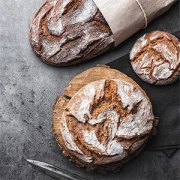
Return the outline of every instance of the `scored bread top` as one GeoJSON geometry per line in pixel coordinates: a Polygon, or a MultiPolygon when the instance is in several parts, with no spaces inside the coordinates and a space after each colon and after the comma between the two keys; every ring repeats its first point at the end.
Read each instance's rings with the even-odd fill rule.
{"type": "Polygon", "coordinates": [[[180,73],[180,43],[178,39],[176,37],[169,33],[160,31],[153,31],[155,32],[148,33],[143,36],[137,40],[131,51],[130,56],[132,67],[139,77],[140,76],[143,80],[152,84],[162,85],[171,83],[175,81],[180,73]]]}
{"type": "Polygon", "coordinates": [[[101,164],[105,164],[121,160],[141,147],[147,139],[153,127],[154,116],[152,110],[151,103],[146,95],[139,86],[134,86],[132,83],[122,79],[113,79],[109,80],[101,80],[90,83],[80,89],[71,99],[68,103],[65,110],[62,115],[60,126],[61,133],[65,146],[66,153],[77,158],[86,163],[101,164]]]}
{"type": "Polygon", "coordinates": [[[62,66],[65,65],[69,65],[84,61],[94,57],[115,46],[113,38],[112,33],[107,23],[95,4],[92,0],[47,0],[43,6],[39,10],[34,17],[30,29],[30,42],[33,49],[36,55],[40,56],[43,61],[49,64],[62,66]]]}

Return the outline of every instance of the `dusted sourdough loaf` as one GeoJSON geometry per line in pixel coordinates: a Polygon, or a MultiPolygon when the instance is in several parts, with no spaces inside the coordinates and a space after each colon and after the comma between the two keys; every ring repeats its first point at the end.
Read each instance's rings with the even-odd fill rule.
{"type": "Polygon", "coordinates": [[[105,67],[96,67],[86,71],[74,78],[65,91],[65,96],[67,92],[67,95],[72,98],[69,100],[61,96],[58,97],[54,106],[53,115],[53,123],[52,128],[58,143],[62,150],[64,155],[69,157],[73,161],[75,161],[77,165],[85,167],[92,170],[116,171],[121,165],[129,160],[140,152],[152,133],[155,123],[155,119],[152,110],[151,104],[145,92],[131,79],[125,75],[115,70],[105,67]],[[120,79],[103,79],[105,75],[102,74],[102,77],[98,76],[99,72],[106,71],[107,74],[112,74],[108,76],[119,78],[120,79]],[[76,81],[80,82],[80,87],[79,91],[75,86],[75,92],[72,85],[76,81]],[[84,86],[81,85],[85,82],[90,82],[84,86]],[[94,72],[92,77],[88,75],[94,72]],[[99,81],[94,81],[96,79],[99,81]]]}
{"type": "Polygon", "coordinates": [[[137,40],[131,51],[130,56],[132,66],[137,75],[145,81],[152,84],[160,85],[164,85],[172,83],[176,80],[177,80],[180,74],[180,42],[176,37],[169,33],[160,31],[155,31],[150,33],[146,34],[137,40]]]}
{"type": "Polygon", "coordinates": [[[114,42],[113,38],[112,33],[107,23],[95,4],[92,0],[47,0],[43,6],[39,10],[34,17],[30,29],[30,41],[32,48],[36,55],[40,57],[45,63],[60,66],[70,65],[90,59],[114,47],[114,42]]]}

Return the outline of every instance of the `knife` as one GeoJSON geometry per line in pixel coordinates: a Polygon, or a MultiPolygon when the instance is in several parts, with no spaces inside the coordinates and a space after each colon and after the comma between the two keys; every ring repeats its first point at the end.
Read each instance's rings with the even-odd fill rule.
{"type": "Polygon", "coordinates": [[[26,160],[31,166],[47,175],[57,179],[62,180],[62,178],[66,178],[68,180],[89,180],[87,179],[75,174],[61,168],[57,167],[54,166],[46,163],[34,160],[26,159],[26,160]]]}

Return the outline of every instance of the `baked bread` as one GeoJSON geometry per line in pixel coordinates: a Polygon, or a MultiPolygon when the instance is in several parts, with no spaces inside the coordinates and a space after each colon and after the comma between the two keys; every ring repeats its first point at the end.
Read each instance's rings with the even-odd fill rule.
{"type": "Polygon", "coordinates": [[[137,41],[133,47],[130,54],[130,58],[132,66],[136,74],[143,80],[149,83],[159,85],[164,85],[172,83],[177,80],[180,74],[180,43],[178,39],[176,37],[169,33],[160,31],[155,31],[150,33],[146,34],[137,40],[137,41]]]}
{"type": "MultiPolygon", "coordinates": [[[[140,152],[152,134],[155,124],[155,119],[152,111],[152,107],[148,97],[142,89],[131,79],[125,75],[119,72],[119,76],[116,70],[111,69],[107,67],[102,67],[108,71],[112,72],[112,76],[115,75],[122,78],[116,79],[103,79],[91,82],[81,88],[76,92],[73,90],[74,94],[70,92],[71,99],[69,100],[61,96],[57,97],[53,110],[53,121],[52,128],[57,141],[62,150],[64,155],[67,156],[79,166],[86,167],[91,170],[117,171],[121,165],[128,161],[140,152]]],[[[99,66],[86,71],[79,75],[79,77],[88,72],[94,72],[97,77],[99,66]]],[[[70,83],[68,90],[73,89],[72,85],[74,83],[70,83]]],[[[86,76],[86,79],[92,79],[86,76]]]]}
{"type": "Polygon", "coordinates": [[[45,63],[53,65],[62,66],[70,65],[74,64],[91,59],[96,56],[114,47],[114,40],[110,29],[107,23],[99,10],[93,0],[47,0],[43,6],[39,10],[34,17],[32,23],[30,27],[30,43],[35,54],[41,58],[45,63]]]}

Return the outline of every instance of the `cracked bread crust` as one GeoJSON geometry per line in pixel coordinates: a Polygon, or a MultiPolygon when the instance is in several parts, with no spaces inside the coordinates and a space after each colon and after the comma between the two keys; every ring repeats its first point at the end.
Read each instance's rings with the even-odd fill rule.
{"type": "MultiPolygon", "coordinates": [[[[135,83],[132,85],[133,80],[125,76],[123,80],[100,80],[89,84],[82,88],[73,96],[70,101],[60,95],[57,100],[54,106],[54,112],[53,116],[54,122],[52,128],[58,143],[61,147],[65,156],[67,156],[79,166],[86,167],[91,170],[117,171],[121,165],[128,161],[140,152],[151,135],[154,127],[154,117],[152,113],[152,109],[151,104],[148,98],[141,88],[135,83]],[[139,130],[132,131],[128,131],[128,117],[137,116],[138,112],[142,115],[141,113],[146,114],[144,111],[149,112],[149,118],[142,118],[142,123],[140,122],[142,126],[139,130]],[[128,93],[128,97],[132,95],[131,101],[125,101],[119,97],[129,98],[122,94],[122,89],[121,85],[123,81],[128,86],[124,86],[128,93]],[[94,97],[92,84],[96,84],[96,91],[94,97]],[[81,102],[82,99],[87,102],[82,106],[81,102]],[[85,113],[85,108],[89,109],[89,112],[85,113]],[[89,95],[88,90],[90,90],[92,96],[89,95]],[[85,87],[84,95],[81,94],[85,87]],[[140,96],[144,97],[139,99],[136,97],[140,96]],[[56,115],[61,113],[61,117],[56,115]],[[58,124],[58,128],[55,122],[56,120],[58,124]],[[118,134],[114,132],[120,130],[118,134]],[[128,88],[130,84],[131,88],[129,90],[128,88]],[[145,107],[143,112],[143,103],[145,107]],[[117,128],[122,126],[124,128],[117,128]],[[125,103],[128,102],[129,106],[125,103]],[[119,88],[119,94],[118,91],[118,86],[119,88]],[[80,92],[79,96],[77,93],[80,92]]],[[[139,126],[134,125],[135,129],[139,126]]],[[[133,118],[130,122],[133,124],[133,118]]],[[[139,123],[138,120],[134,123],[139,123]]]]}
{"type": "Polygon", "coordinates": [[[113,38],[112,33],[107,23],[93,1],[94,0],[47,0],[43,6],[39,10],[34,17],[30,29],[30,43],[35,54],[41,58],[45,63],[58,66],[63,66],[75,64],[84,61],[88,60],[114,47],[114,42],[113,38]]]}
{"type": "Polygon", "coordinates": [[[137,41],[133,47],[130,54],[130,58],[132,67],[137,75],[143,80],[151,84],[160,85],[164,85],[173,83],[175,81],[179,78],[180,72],[180,42],[176,37],[169,33],[160,31],[153,31],[155,32],[148,33],[143,36],[137,40],[137,41]]]}

